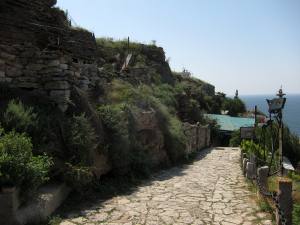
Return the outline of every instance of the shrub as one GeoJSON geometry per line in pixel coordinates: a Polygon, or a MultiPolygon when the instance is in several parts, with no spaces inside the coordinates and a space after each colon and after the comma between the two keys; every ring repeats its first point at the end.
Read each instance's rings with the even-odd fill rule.
{"type": "Polygon", "coordinates": [[[294,181],[296,182],[300,182],[300,175],[299,175],[294,172],[290,171],[288,174],[288,177],[294,181]]]}
{"type": "Polygon", "coordinates": [[[180,161],[183,159],[187,158],[186,151],[185,153],[186,143],[186,137],[183,132],[182,125],[178,118],[175,117],[170,115],[165,115],[166,117],[167,124],[162,129],[164,134],[165,142],[165,147],[167,151],[168,155],[173,163],[177,163],[175,162],[180,161]]]}
{"type": "Polygon", "coordinates": [[[181,121],[174,115],[169,112],[168,108],[157,100],[154,99],[153,103],[153,107],[156,111],[157,119],[164,136],[165,142],[165,148],[169,157],[173,163],[174,163],[183,158],[188,157],[185,155],[186,141],[186,137],[183,132],[182,125],[181,121]]]}
{"type": "Polygon", "coordinates": [[[111,90],[107,97],[110,104],[126,104],[129,106],[136,106],[143,109],[148,109],[153,105],[153,101],[155,101],[153,95],[153,91],[150,86],[144,85],[134,86],[126,82],[118,80],[113,80],[111,87],[111,90]]]}
{"type": "Polygon", "coordinates": [[[82,192],[89,188],[93,181],[94,181],[94,177],[90,167],[79,164],[75,165],[69,164],[71,163],[66,163],[66,171],[64,175],[64,178],[67,184],[73,188],[78,192],[82,192]]]}
{"type": "MultiPolygon", "coordinates": [[[[283,133],[283,152],[284,156],[288,157],[294,166],[296,166],[298,161],[300,161],[300,144],[298,135],[291,132],[287,126],[284,126],[283,133]]],[[[270,126],[266,128],[265,132],[264,130],[264,136],[263,133],[262,128],[257,128],[256,131],[256,137],[261,141],[259,142],[264,142],[265,140],[266,148],[271,150],[272,148],[271,138],[273,137],[274,143],[274,149],[278,149],[278,123],[273,123],[272,130],[270,126]]]]}
{"type": "Polygon", "coordinates": [[[226,98],[226,99],[223,104],[223,109],[230,111],[227,113],[231,116],[237,116],[242,113],[246,112],[246,107],[242,100],[241,100],[238,98],[230,99],[232,98],[226,98]]]}
{"type": "Polygon", "coordinates": [[[300,146],[299,137],[298,135],[291,132],[287,126],[285,126],[283,130],[283,149],[284,155],[288,157],[295,167],[300,160],[300,146]]]}
{"type": "Polygon", "coordinates": [[[195,100],[193,99],[189,99],[188,101],[185,109],[186,113],[187,120],[191,123],[196,123],[198,122],[203,123],[204,120],[202,112],[200,108],[200,107],[199,103],[195,100]]]}
{"type": "Polygon", "coordinates": [[[161,85],[157,85],[153,86],[153,96],[160,100],[160,102],[168,107],[169,109],[174,110],[177,106],[178,104],[175,97],[175,92],[173,87],[167,84],[163,84],[161,85]]]}
{"type": "Polygon", "coordinates": [[[34,113],[32,107],[25,107],[21,101],[13,100],[11,100],[8,104],[6,111],[4,112],[3,119],[3,125],[5,129],[5,130],[10,131],[15,130],[18,132],[29,132],[32,128],[36,126],[37,114],[34,113]]]}
{"type": "Polygon", "coordinates": [[[126,111],[126,105],[122,104],[116,105],[107,105],[99,107],[98,111],[101,118],[105,127],[107,135],[106,134],[107,139],[106,142],[108,145],[108,154],[112,164],[113,168],[117,169],[127,167],[130,159],[129,155],[130,147],[129,137],[128,122],[128,115],[126,111]]]}
{"type": "Polygon", "coordinates": [[[137,136],[136,132],[134,128],[134,121],[132,120],[131,113],[132,110],[138,110],[133,106],[129,107],[128,105],[124,104],[118,104],[116,105],[108,105],[99,107],[98,111],[106,129],[107,134],[108,154],[113,167],[115,172],[119,173],[123,173],[130,172],[135,173],[139,175],[148,175],[150,170],[151,164],[149,160],[149,156],[146,148],[140,144],[139,140],[137,140],[137,136]]]}
{"type": "Polygon", "coordinates": [[[264,150],[261,146],[257,144],[254,141],[250,140],[252,141],[247,140],[243,140],[241,143],[241,148],[243,152],[244,153],[245,153],[249,156],[251,154],[253,154],[260,159],[263,159],[264,154],[264,150]]]}
{"type": "Polygon", "coordinates": [[[294,225],[299,225],[300,223],[300,204],[294,204],[293,206],[294,210],[293,208],[292,220],[294,225]]]}
{"type": "Polygon", "coordinates": [[[54,217],[50,217],[48,222],[47,225],[60,225],[62,223],[63,219],[59,216],[52,216],[54,217]]]}
{"type": "Polygon", "coordinates": [[[18,134],[13,131],[0,137],[0,186],[17,186],[21,188],[22,193],[30,193],[38,188],[42,184],[48,180],[48,172],[52,164],[52,159],[45,155],[37,156],[33,156],[32,152],[32,148],[31,139],[23,134],[18,134]]]}
{"type": "Polygon", "coordinates": [[[231,138],[229,142],[229,146],[232,147],[236,147],[240,146],[241,142],[240,134],[240,130],[237,130],[233,132],[231,136],[231,138]]]}
{"type": "MultiPolygon", "coordinates": [[[[144,146],[140,146],[138,141],[135,142],[136,136],[133,126],[134,121],[130,120],[130,114],[132,110],[150,109],[151,108],[155,110],[159,125],[165,139],[165,147],[169,156],[172,160],[174,162],[185,156],[186,138],[183,132],[181,122],[175,114],[175,110],[169,105],[176,105],[176,101],[174,96],[174,92],[171,86],[167,85],[163,85],[154,87],[150,87],[145,85],[140,85],[135,87],[125,82],[115,80],[112,83],[112,89],[108,97],[110,105],[100,107],[99,112],[108,131],[108,134],[111,138],[108,143],[115,143],[110,148],[111,154],[115,154],[115,156],[111,156],[116,163],[120,163],[119,157],[124,159],[121,162],[127,161],[123,158],[127,158],[131,151],[131,149],[142,149],[141,152],[147,152],[144,148],[144,146]]],[[[141,157],[141,162],[149,163],[141,157]]]]}
{"type": "Polygon", "coordinates": [[[94,130],[85,114],[78,115],[80,116],[73,115],[73,117],[69,119],[65,125],[64,130],[64,141],[66,146],[65,155],[66,166],[66,170],[64,174],[64,178],[69,185],[75,188],[76,191],[81,192],[92,183],[93,179],[92,169],[90,166],[90,155],[91,151],[95,150],[97,146],[97,137],[94,130]]]}
{"type": "Polygon", "coordinates": [[[65,143],[67,147],[68,161],[72,163],[72,164],[76,164],[81,163],[86,165],[89,157],[89,153],[97,147],[96,136],[95,132],[88,119],[85,115],[86,114],[82,114],[78,116],[75,115],[70,119],[66,125],[65,130],[65,143]]]}

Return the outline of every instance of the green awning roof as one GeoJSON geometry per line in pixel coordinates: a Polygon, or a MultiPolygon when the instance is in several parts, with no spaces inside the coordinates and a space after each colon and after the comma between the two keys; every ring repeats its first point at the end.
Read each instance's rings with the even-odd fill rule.
{"type": "Polygon", "coordinates": [[[253,127],[255,123],[255,119],[253,118],[234,117],[229,116],[227,115],[209,114],[205,114],[209,119],[213,119],[217,121],[218,125],[220,126],[220,130],[227,131],[231,131],[238,130],[242,127],[253,127]]]}

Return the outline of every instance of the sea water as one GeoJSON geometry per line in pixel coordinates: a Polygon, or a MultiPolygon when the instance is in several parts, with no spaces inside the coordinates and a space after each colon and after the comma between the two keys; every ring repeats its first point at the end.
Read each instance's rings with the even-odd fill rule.
{"type": "MultiPolygon", "coordinates": [[[[285,124],[289,127],[291,131],[295,133],[300,137],[300,94],[292,94],[290,95],[286,95],[285,97],[287,98],[285,106],[283,112],[283,119],[285,124]]],[[[267,115],[268,115],[268,105],[266,99],[272,99],[276,97],[278,97],[274,95],[251,95],[247,96],[240,96],[240,97],[245,103],[248,110],[254,110],[255,106],[256,105],[257,105],[258,109],[267,115]]]]}

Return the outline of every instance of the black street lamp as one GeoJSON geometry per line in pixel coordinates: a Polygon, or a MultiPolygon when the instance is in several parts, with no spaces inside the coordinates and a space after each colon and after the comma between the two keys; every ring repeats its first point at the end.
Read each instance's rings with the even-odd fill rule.
{"type": "Polygon", "coordinates": [[[278,98],[275,98],[271,100],[266,99],[269,107],[269,111],[268,109],[270,116],[271,119],[271,114],[275,114],[278,122],[279,124],[279,159],[280,173],[282,176],[283,172],[283,147],[282,143],[283,135],[283,128],[282,115],[282,111],[285,105],[286,99],[285,97],[284,99],[285,94],[283,93],[282,88],[280,88],[278,94],[277,93],[278,98]]]}

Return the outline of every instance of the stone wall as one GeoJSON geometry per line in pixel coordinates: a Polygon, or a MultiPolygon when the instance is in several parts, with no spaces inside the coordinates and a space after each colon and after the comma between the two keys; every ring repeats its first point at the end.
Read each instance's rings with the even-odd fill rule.
{"type": "Polygon", "coordinates": [[[11,225],[39,224],[46,220],[62,203],[67,197],[71,189],[64,184],[49,184],[40,188],[35,198],[33,198],[27,203],[23,205],[19,205],[19,197],[18,195],[19,191],[15,188],[8,188],[4,190],[0,191],[0,224],[11,225]]]}
{"type": "Polygon", "coordinates": [[[97,66],[95,63],[85,63],[81,60],[74,61],[71,55],[67,55],[58,50],[54,51],[43,51],[29,43],[21,45],[21,44],[8,45],[0,44],[0,82],[6,82],[8,86],[26,89],[32,91],[37,91],[41,94],[49,96],[56,102],[63,111],[66,111],[70,96],[70,89],[72,85],[74,85],[84,90],[87,90],[93,86],[95,86],[98,81],[102,79],[97,66]]]}
{"type": "MultiPolygon", "coordinates": [[[[95,115],[94,110],[90,103],[89,94],[99,84],[105,83],[109,76],[102,67],[104,63],[100,59],[94,35],[86,30],[72,28],[65,13],[54,7],[56,0],[0,0],[0,83],[12,87],[38,93],[36,96],[49,96],[62,112],[66,112],[69,107],[84,108],[83,112],[90,118],[98,135],[102,137],[101,120],[95,115]],[[76,99],[85,103],[80,106],[72,97],[77,93],[76,99]]],[[[147,147],[151,157],[149,159],[154,166],[168,163],[169,159],[165,149],[164,136],[161,130],[154,110],[133,112],[134,121],[139,140],[147,147]]],[[[171,71],[167,62],[162,48],[144,46],[141,53],[148,57],[152,64],[146,64],[145,68],[131,68],[130,72],[116,73],[121,79],[125,78],[132,83],[153,83],[153,74],[158,74],[163,82],[172,84],[174,82],[171,71]]],[[[209,145],[210,133],[208,128],[196,125],[184,124],[188,140],[187,149],[187,155],[209,145]]],[[[91,163],[95,169],[94,173],[99,177],[111,170],[110,163],[106,155],[93,150],[90,154],[91,163]]],[[[15,197],[13,193],[0,194],[1,203],[6,204],[7,210],[16,211],[12,207],[15,197]]],[[[9,214],[0,207],[0,214],[4,218],[9,214]]],[[[33,216],[39,216],[39,212],[33,216]]],[[[60,192],[56,196],[61,196],[60,192]]]]}
{"type": "Polygon", "coordinates": [[[50,50],[57,49],[66,52],[76,58],[83,58],[86,60],[92,60],[96,53],[97,48],[94,35],[91,33],[82,29],[76,29],[71,27],[68,19],[64,12],[59,9],[54,7],[56,0],[1,0],[0,5],[0,42],[9,44],[16,44],[31,43],[38,48],[50,50]]]}
{"type": "Polygon", "coordinates": [[[133,112],[133,115],[135,123],[135,127],[138,136],[138,140],[143,144],[149,152],[148,152],[150,156],[149,161],[155,166],[162,164],[167,164],[169,160],[167,153],[164,147],[164,137],[162,131],[160,130],[158,121],[156,116],[156,112],[153,109],[148,111],[143,111],[133,112]]]}
{"type": "Polygon", "coordinates": [[[183,123],[184,134],[186,135],[188,141],[187,142],[186,150],[187,154],[190,154],[197,151],[202,149],[210,146],[210,130],[208,126],[202,126],[199,124],[197,124],[183,123]]]}
{"type": "Polygon", "coordinates": [[[98,74],[98,68],[96,62],[96,53],[97,47],[94,35],[86,30],[72,28],[69,23],[68,19],[64,12],[52,6],[56,5],[56,0],[2,0],[0,3],[0,82],[4,82],[9,86],[26,89],[50,96],[59,106],[64,112],[67,108],[67,104],[70,96],[70,86],[75,85],[86,90],[99,79],[98,74]]]}

